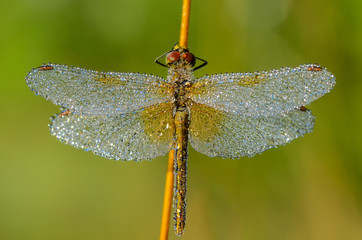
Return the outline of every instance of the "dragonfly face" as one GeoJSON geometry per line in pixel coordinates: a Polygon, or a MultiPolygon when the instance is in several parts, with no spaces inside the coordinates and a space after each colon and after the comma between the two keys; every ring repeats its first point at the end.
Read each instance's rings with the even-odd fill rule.
{"type": "Polygon", "coordinates": [[[166,59],[166,63],[169,67],[173,65],[189,66],[193,67],[195,64],[195,62],[196,60],[194,55],[186,49],[178,48],[177,49],[173,49],[171,52],[167,54],[166,59]]]}
{"type": "Polygon", "coordinates": [[[166,55],[166,65],[158,63],[169,68],[167,79],[148,74],[113,72],[101,72],[63,65],[47,64],[31,70],[26,78],[27,85],[37,94],[64,108],[63,112],[54,116],[50,129],[51,133],[63,142],[85,150],[89,150],[103,157],[119,160],[146,160],[165,155],[169,150],[175,149],[175,227],[178,235],[182,235],[185,222],[185,209],[188,142],[196,150],[211,157],[236,158],[251,156],[277,146],[282,145],[313,130],[315,117],[304,106],[324,95],[332,89],[335,83],[334,76],[324,68],[312,63],[292,68],[287,67],[274,70],[251,73],[229,73],[210,75],[195,79],[193,71],[206,64],[206,61],[198,67],[194,67],[197,57],[186,50],[176,46],[166,55]]]}

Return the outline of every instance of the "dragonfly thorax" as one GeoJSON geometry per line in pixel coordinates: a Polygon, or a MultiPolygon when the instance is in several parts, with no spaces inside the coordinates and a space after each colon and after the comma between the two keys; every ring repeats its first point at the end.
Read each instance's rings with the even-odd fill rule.
{"type": "Polygon", "coordinates": [[[170,84],[172,87],[172,92],[174,99],[176,105],[185,105],[187,100],[187,96],[190,89],[194,81],[194,74],[193,76],[192,66],[188,65],[184,66],[176,65],[171,65],[168,72],[169,73],[168,80],[170,84]]]}

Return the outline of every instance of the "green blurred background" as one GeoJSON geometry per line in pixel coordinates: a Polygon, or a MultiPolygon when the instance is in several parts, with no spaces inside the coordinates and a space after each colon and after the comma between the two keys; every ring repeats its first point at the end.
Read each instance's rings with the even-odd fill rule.
{"type": "MultiPolygon", "coordinates": [[[[362,96],[362,84],[360,71],[362,67],[362,0],[206,0],[192,1],[189,47],[196,55],[207,60],[210,64],[196,72],[196,76],[221,72],[252,71],[319,62],[335,74],[338,83],[332,92],[309,106],[317,117],[314,132],[277,149],[273,149],[255,157],[236,160],[209,158],[191,149],[189,159],[187,224],[184,239],[305,240],[362,239],[362,156],[361,152],[362,118],[361,104],[362,96]]],[[[78,1],[64,0],[15,0],[0,2],[0,98],[1,102],[0,175],[0,240],[31,239],[158,239],[167,157],[139,163],[110,161],[60,143],[48,131],[49,117],[58,112],[60,108],[32,93],[26,85],[24,78],[30,69],[48,61],[102,70],[143,72],[166,76],[166,69],[153,63],[154,58],[171,49],[179,36],[181,0],[78,1]]],[[[171,228],[170,239],[178,239],[171,228]]]]}

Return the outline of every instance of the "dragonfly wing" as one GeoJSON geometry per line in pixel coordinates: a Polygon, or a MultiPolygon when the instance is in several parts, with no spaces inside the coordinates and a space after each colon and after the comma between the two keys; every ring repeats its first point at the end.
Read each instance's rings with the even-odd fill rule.
{"type": "Polygon", "coordinates": [[[173,136],[172,105],[164,103],[141,110],[115,115],[108,116],[96,115],[82,115],[75,112],[70,112],[66,111],[54,117],[50,129],[51,133],[64,143],[69,144],[77,148],[83,149],[87,151],[89,150],[100,156],[111,159],[120,160],[132,160],[137,161],[150,159],[164,155],[170,150],[173,136]]]}
{"type": "Polygon", "coordinates": [[[29,87],[37,94],[51,101],[55,104],[83,114],[100,115],[110,115],[122,113],[157,104],[169,101],[170,97],[164,87],[162,87],[165,82],[163,78],[147,74],[110,72],[101,72],[63,65],[53,64],[49,64],[36,68],[32,69],[26,77],[26,81],[29,87]]]}
{"type": "Polygon", "coordinates": [[[285,144],[296,138],[312,131],[314,126],[314,122],[315,118],[309,110],[305,110],[294,109],[288,112],[277,114],[270,116],[246,116],[217,110],[211,107],[195,103],[191,103],[190,108],[191,119],[190,128],[190,144],[196,150],[210,157],[239,158],[243,156],[251,156],[277,146],[285,144]]]}
{"type": "Polygon", "coordinates": [[[265,116],[278,114],[306,105],[322,96],[331,90],[335,84],[335,79],[333,75],[325,69],[317,65],[303,65],[293,68],[284,68],[268,71],[264,71],[252,73],[237,73],[217,74],[209,76],[205,76],[196,80],[192,87],[189,98],[198,103],[210,106],[216,109],[236,114],[240,114],[250,116],[265,116]]]}

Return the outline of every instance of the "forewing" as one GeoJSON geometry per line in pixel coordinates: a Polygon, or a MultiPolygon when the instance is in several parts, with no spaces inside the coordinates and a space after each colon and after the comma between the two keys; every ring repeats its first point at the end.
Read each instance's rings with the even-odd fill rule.
{"type": "Polygon", "coordinates": [[[193,103],[190,106],[191,119],[190,128],[190,142],[192,147],[196,150],[210,157],[237,158],[245,156],[251,156],[277,146],[285,144],[296,138],[312,131],[314,126],[314,120],[315,118],[309,110],[302,111],[298,109],[294,109],[288,112],[267,116],[246,116],[217,110],[201,104],[193,103]]]}
{"type": "Polygon", "coordinates": [[[325,69],[317,65],[310,64],[292,68],[288,67],[269,71],[264,71],[252,73],[235,73],[217,74],[209,76],[205,76],[196,80],[191,89],[189,98],[198,103],[213,107],[215,109],[245,116],[265,116],[278,114],[306,105],[322,96],[331,90],[335,84],[335,79],[333,75],[325,69]]]}
{"type": "Polygon", "coordinates": [[[101,72],[63,65],[53,64],[46,65],[32,69],[26,77],[26,81],[28,85],[34,92],[51,101],[55,104],[83,114],[100,115],[111,115],[123,113],[145,107],[164,102],[170,101],[170,96],[164,87],[165,81],[163,78],[147,74],[110,72],[101,72]]]}
{"type": "Polygon", "coordinates": [[[161,156],[167,153],[170,149],[173,139],[172,105],[168,104],[161,104],[141,110],[117,115],[106,116],[98,115],[80,115],[75,112],[66,111],[54,117],[52,124],[50,126],[51,133],[61,141],[80,149],[89,150],[98,155],[106,158],[118,160],[132,160],[136,161],[150,159],[161,156]]]}

